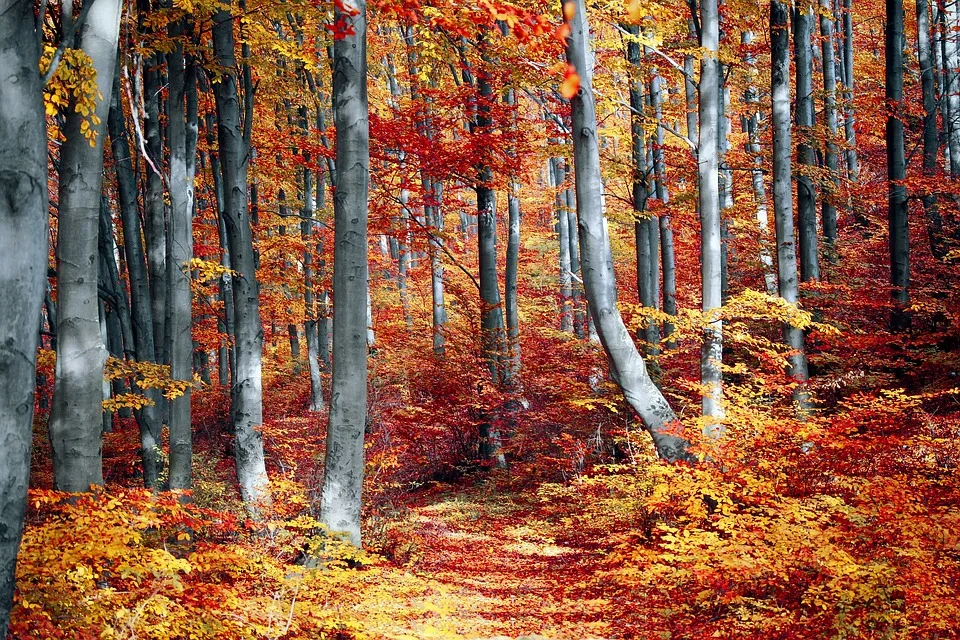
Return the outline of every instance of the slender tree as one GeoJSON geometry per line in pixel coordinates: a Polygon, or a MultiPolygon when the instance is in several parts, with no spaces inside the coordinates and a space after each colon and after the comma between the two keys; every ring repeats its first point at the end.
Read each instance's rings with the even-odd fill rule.
{"type": "Polygon", "coordinates": [[[0,301],[0,369],[3,373],[3,382],[0,386],[0,637],[6,637],[13,597],[16,562],[23,528],[30,468],[37,349],[39,340],[38,327],[46,286],[48,252],[47,145],[41,76],[39,70],[39,39],[35,37],[33,3],[23,0],[0,0],[0,67],[3,71],[0,83],[0,301]]]}
{"type": "Polygon", "coordinates": [[[797,163],[797,197],[800,264],[800,275],[803,282],[820,279],[815,189],[812,176],[816,162],[815,152],[812,142],[815,115],[813,93],[813,71],[811,38],[812,18],[809,6],[802,4],[795,7],[792,14],[796,77],[797,163]]]}
{"type": "Polygon", "coordinates": [[[364,464],[363,445],[367,408],[367,373],[366,312],[368,284],[367,233],[369,179],[369,123],[367,89],[366,0],[348,0],[335,6],[334,21],[348,33],[334,41],[333,95],[336,142],[337,187],[334,198],[335,232],[334,267],[333,374],[320,519],[331,531],[343,533],[353,545],[361,545],[360,514],[364,464]]]}
{"type": "Polygon", "coordinates": [[[823,97],[824,105],[823,112],[828,134],[824,147],[824,163],[828,174],[822,183],[823,189],[821,201],[821,217],[827,259],[834,263],[837,259],[837,250],[836,245],[838,232],[837,211],[835,201],[839,187],[839,171],[838,148],[836,142],[839,127],[836,101],[837,87],[836,73],[837,63],[834,44],[834,24],[831,9],[832,0],[820,0],[819,24],[820,28],[824,93],[823,97]]]}
{"type": "MultiPolygon", "coordinates": [[[[933,178],[937,172],[937,161],[939,153],[939,134],[937,120],[937,99],[934,75],[934,58],[931,44],[929,4],[927,0],[917,0],[916,5],[918,38],[917,43],[924,113],[923,124],[923,175],[927,178],[933,178]]],[[[927,192],[922,198],[924,209],[928,224],[928,234],[931,251],[935,257],[942,258],[947,254],[943,232],[943,224],[936,195],[927,192]]]]}
{"type": "MultiPolygon", "coordinates": [[[[777,271],[780,297],[794,306],[799,301],[799,287],[793,211],[791,125],[790,108],[790,76],[788,10],[786,4],[777,0],[772,0],[770,7],[771,45],[771,82],[773,138],[773,193],[777,254],[777,271]]],[[[807,360],[805,355],[803,331],[785,322],[783,326],[784,343],[794,352],[789,358],[788,374],[801,382],[806,381],[808,376],[807,360]]],[[[807,395],[801,391],[795,394],[795,399],[805,408],[807,395]]]]}
{"type": "Polygon", "coordinates": [[[252,225],[254,215],[249,203],[247,175],[252,112],[252,88],[244,69],[244,118],[241,117],[233,25],[234,17],[228,8],[214,13],[213,38],[214,54],[224,73],[214,87],[218,121],[218,138],[224,197],[224,222],[232,266],[239,276],[233,279],[232,288],[235,315],[236,369],[231,396],[231,414],[235,437],[234,445],[237,474],[242,498],[249,513],[257,518],[271,503],[260,427],[263,413],[262,394],[262,359],[263,337],[259,307],[259,294],[256,277],[256,259],[253,248],[252,225]]]}
{"type": "Polygon", "coordinates": [[[600,341],[609,359],[612,375],[620,386],[628,403],[640,417],[651,436],[659,455],[670,462],[690,458],[686,441],[675,433],[676,416],[648,373],[645,364],[627,330],[616,304],[616,285],[612,265],[612,256],[600,203],[602,190],[595,99],[592,86],[593,62],[585,0],[568,0],[564,5],[564,13],[569,17],[571,32],[566,49],[567,60],[577,71],[581,85],[571,101],[572,111],[575,181],[579,237],[582,254],[584,288],[600,341]]]}
{"type": "Polygon", "coordinates": [[[719,113],[721,97],[719,93],[719,17],[717,0],[703,0],[700,5],[701,44],[703,52],[699,85],[699,141],[698,148],[699,208],[701,228],[700,242],[702,290],[702,308],[705,318],[701,356],[701,384],[703,388],[702,413],[709,420],[704,427],[706,435],[718,435],[720,431],[719,420],[723,418],[722,395],[722,321],[717,314],[721,304],[721,235],[718,146],[719,113]]]}
{"type": "Polygon", "coordinates": [[[888,211],[890,266],[893,306],[890,324],[893,331],[909,330],[910,325],[909,300],[910,260],[907,193],[903,181],[906,176],[904,129],[901,113],[903,97],[903,70],[904,14],[902,0],[886,0],[885,57],[886,102],[888,106],[886,133],[888,188],[888,211]]]}

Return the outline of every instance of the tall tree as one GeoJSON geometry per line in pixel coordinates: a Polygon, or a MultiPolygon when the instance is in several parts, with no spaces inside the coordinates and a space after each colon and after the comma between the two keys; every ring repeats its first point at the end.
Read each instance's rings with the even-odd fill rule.
{"type": "Polygon", "coordinates": [[[640,417],[651,436],[659,455],[670,462],[690,458],[686,441],[675,433],[676,417],[669,404],[654,383],[623,321],[616,304],[616,285],[612,265],[612,256],[601,207],[602,187],[595,101],[592,84],[593,62],[585,0],[568,0],[564,5],[564,13],[568,18],[571,30],[566,49],[568,63],[573,66],[579,76],[580,86],[571,102],[572,111],[575,181],[579,237],[581,251],[584,288],[600,341],[609,359],[612,375],[621,388],[627,401],[640,417]]]}
{"type": "MultiPolygon", "coordinates": [[[[788,9],[785,3],[773,0],[770,6],[771,46],[771,77],[773,144],[773,197],[777,253],[778,295],[794,306],[799,301],[799,287],[793,210],[791,124],[790,103],[790,78],[788,9]]],[[[807,359],[805,355],[803,331],[785,322],[783,326],[784,343],[794,352],[789,358],[788,374],[803,383],[808,377],[807,359]]],[[[806,394],[798,393],[794,397],[805,408],[806,394]]]]}
{"type": "MultiPolygon", "coordinates": [[[[172,379],[190,383],[193,379],[192,300],[188,262],[193,257],[194,161],[196,148],[197,114],[195,101],[188,101],[188,96],[195,95],[195,76],[188,69],[183,44],[186,34],[186,19],[181,19],[171,24],[169,32],[175,48],[168,56],[167,138],[169,142],[169,186],[170,206],[168,232],[167,290],[169,295],[166,324],[172,379]]],[[[175,489],[189,489],[192,485],[191,389],[188,385],[183,394],[171,401],[169,425],[170,446],[169,487],[175,489]]]]}
{"type": "Polygon", "coordinates": [[[91,6],[81,38],[81,48],[89,57],[96,72],[97,95],[94,121],[88,121],[78,112],[72,111],[67,115],[60,161],[58,241],[57,245],[58,353],[53,406],[49,422],[49,431],[53,452],[55,489],[74,492],[88,491],[92,485],[103,485],[101,436],[102,422],[102,385],[106,350],[101,339],[98,310],[98,239],[105,136],[117,54],[121,7],[120,0],[99,0],[91,6]]]}
{"type": "Polygon", "coordinates": [[[800,267],[801,281],[820,280],[816,207],[816,196],[813,177],[816,160],[813,138],[815,121],[815,112],[813,96],[813,71],[811,38],[812,22],[810,7],[805,4],[799,4],[792,10],[796,83],[797,165],[797,196],[800,267]]]}
{"type": "Polygon", "coordinates": [[[223,72],[214,89],[218,120],[218,137],[224,196],[224,219],[232,267],[239,275],[232,281],[235,319],[236,369],[231,396],[231,414],[235,437],[234,445],[237,474],[242,498],[248,511],[255,517],[272,502],[265,465],[262,435],[259,430],[263,420],[262,379],[263,330],[261,324],[253,238],[252,213],[249,205],[247,179],[252,121],[252,86],[244,69],[244,113],[242,119],[238,84],[233,25],[235,19],[229,8],[216,11],[213,20],[213,45],[215,57],[223,72]]]}
{"type": "Polygon", "coordinates": [[[910,264],[907,190],[903,182],[906,176],[906,164],[904,134],[904,127],[901,114],[903,97],[903,69],[904,15],[902,0],[886,0],[885,55],[885,94],[888,111],[886,125],[887,172],[888,178],[888,209],[891,294],[894,306],[890,321],[891,329],[898,331],[910,329],[909,298],[910,264]]]}
{"type": "Polygon", "coordinates": [[[827,259],[833,262],[837,260],[836,246],[838,230],[836,200],[839,184],[839,173],[838,148],[836,142],[838,131],[838,119],[836,101],[837,84],[836,77],[837,62],[834,44],[834,23],[831,8],[832,0],[820,0],[819,22],[821,39],[821,48],[824,90],[824,107],[823,112],[828,134],[824,147],[824,163],[828,173],[826,180],[822,182],[823,190],[821,201],[821,216],[827,259]]]}
{"type": "Polygon", "coordinates": [[[343,533],[353,545],[361,545],[360,514],[364,464],[363,445],[367,411],[367,369],[366,318],[368,278],[367,241],[369,174],[369,115],[367,89],[366,0],[347,0],[335,5],[334,23],[345,35],[334,40],[333,96],[336,144],[337,187],[334,198],[335,234],[334,265],[333,374],[320,519],[331,531],[343,533]]]}
{"type": "MultiPolygon", "coordinates": [[[[123,233],[125,262],[129,281],[132,331],[134,342],[132,347],[138,362],[155,363],[154,329],[146,255],[144,249],[140,213],[138,207],[136,178],[127,130],[120,99],[120,76],[118,67],[116,71],[108,123],[117,182],[117,190],[123,233]]],[[[144,391],[151,403],[135,412],[140,431],[143,479],[145,487],[152,488],[156,485],[159,474],[162,418],[161,410],[162,396],[158,389],[152,388],[144,391]]]]}
{"type": "MultiPolygon", "coordinates": [[[[937,120],[937,100],[934,72],[935,66],[932,46],[929,4],[927,0],[916,0],[916,6],[918,38],[917,42],[924,113],[923,124],[923,174],[927,179],[936,176],[939,151],[939,134],[937,120]]],[[[936,258],[943,258],[947,252],[943,235],[943,224],[936,195],[927,192],[922,199],[928,225],[928,234],[931,251],[936,258]]]]}
{"type": "Polygon", "coordinates": [[[41,76],[39,70],[39,39],[34,34],[33,3],[25,0],[0,0],[0,69],[4,69],[0,89],[0,301],[0,371],[4,380],[0,387],[0,637],[6,637],[13,597],[16,562],[23,528],[29,477],[34,405],[34,393],[39,324],[46,286],[48,252],[47,145],[41,76]]]}
{"type": "Polygon", "coordinates": [[[717,0],[703,0],[700,5],[701,45],[703,51],[699,86],[699,133],[698,156],[701,273],[702,283],[702,308],[705,318],[701,356],[702,413],[710,421],[703,426],[707,435],[718,435],[720,428],[718,421],[723,418],[722,395],[722,321],[718,314],[722,303],[721,262],[721,235],[718,146],[719,111],[722,97],[719,91],[719,16],[717,0]]]}

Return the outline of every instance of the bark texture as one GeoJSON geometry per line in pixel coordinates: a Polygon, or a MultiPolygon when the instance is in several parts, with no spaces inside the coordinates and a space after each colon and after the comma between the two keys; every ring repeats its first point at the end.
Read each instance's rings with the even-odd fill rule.
{"type": "Polygon", "coordinates": [[[335,23],[352,26],[352,33],[334,42],[333,102],[337,140],[336,145],[337,187],[334,198],[335,232],[334,265],[333,373],[320,520],[333,532],[341,532],[355,547],[361,545],[360,514],[364,464],[363,449],[367,405],[367,290],[368,285],[367,234],[369,175],[369,122],[367,89],[366,0],[356,0],[336,7],[334,17],[335,23]]]}
{"type": "Polygon", "coordinates": [[[47,232],[47,145],[38,41],[34,36],[34,16],[32,3],[21,0],[0,0],[0,301],[0,379],[4,380],[0,388],[0,637],[6,637],[13,597],[16,561],[23,529],[29,474],[33,420],[36,359],[39,334],[37,328],[45,295],[48,247],[47,232]]]}
{"type": "Polygon", "coordinates": [[[263,332],[261,324],[252,231],[252,212],[249,208],[247,174],[249,155],[249,115],[242,121],[237,81],[233,19],[231,11],[221,10],[214,15],[213,37],[215,57],[226,72],[214,87],[218,119],[218,136],[224,195],[224,221],[232,268],[239,274],[232,282],[235,319],[236,367],[231,396],[232,403],[231,412],[235,435],[234,445],[238,480],[245,507],[254,518],[271,505],[260,426],[262,422],[262,364],[263,332]]]}
{"type": "Polygon", "coordinates": [[[65,141],[61,148],[57,261],[58,285],[58,352],[53,409],[48,423],[53,453],[54,485],[56,489],[73,492],[88,491],[91,485],[103,485],[101,436],[102,422],[102,386],[106,350],[100,335],[98,307],[98,244],[104,145],[117,53],[121,6],[119,0],[98,0],[90,10],[81,40],[81,48],[89,56],[96,71],[96,83],[101,96],[94,111],[100,123],[88,125],[96,136],[93,146],[81,130],[82,115],[72,112],[68,115],[64,129],[65,141]]]}
{"type": "Polygon", "coordinates": [[[585,291],[600,340],[609,358],[612,374],[622,389],[628,402],[641,418],[651,435],[659,455],[669,461],[690,459],[687,442],[676,433],[676,417],[665,398],[653,382],[616,306],[616,290],[610,246],[604,228],[604,217],[600,206],[602,189],[595,101],[592,88],[593,58],[589,43],[589,31],[584,0],[574,0],[575,11],[570,24],[571,32],[566,51],[568,62],[575,67],[580,77],[580,88],[572,101],[572,115],[578,223],[585,291]]]}

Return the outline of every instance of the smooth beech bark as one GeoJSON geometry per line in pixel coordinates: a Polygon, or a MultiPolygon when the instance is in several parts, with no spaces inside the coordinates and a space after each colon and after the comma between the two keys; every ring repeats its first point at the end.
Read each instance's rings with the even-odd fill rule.
{"type": "Polygon", "coordinates": [[[348,0],[335,6],[334,23],[349,28],[348,35],[334,40],[333,96],[336,145],[337,186],[334,196],[335,235],[334,264],[333,372],[325,464],[325,474],[320,507],[320,520],[332,532],[340,532],[356,547],[361,545],[360,516],[364,464],[363,447],[367,410],[367,343],[366,338],[368,281],[367,238],[369,176],[369,118],[367,89],[366,0],[348,0]]]}
{"type": "Polygon", "coordinates": [[[847,147],[846,151],[847,177],[851,182],[856,182],[859,177],[859,159],[856,145],[855,114],[853,102],[854,90],[853,38],[852,17],[852,0],[843,0],[842,20],[843,38],[843,62],[845,82],[844,93],[844,131],[847,147]]]}
{"type": "MultiPolygon", "coordinates": [[[[790,63],[789,59],[790,37],[788,23],[788,9],[785,3],[773,0],[770,9],[771,41],[771,73],[773,148],[773,199],[777,252],[778,289],[780,297],[795,306],[799,299],[799,287],[793,211],[791,126],[790,101],[790,63]]],[[[789,357],[788,375],[802,383],[808,379],[808,367],[805,352],[803,331],[785,322],[783,329],[784,343],[795,352],[789,357]]],[[[799,391],[794,396],[802,408],[806,408],[806,393],[799,391]]]]}
{"type": "MultiPolygon", "coordinates": [[[[769,249],[768,236],[768,212],[766,191],[763,174],[763,159],[759,133],[759,93],[756,86],[751,83],[744,94],[744,102],[750,106],[748,112],[742,116],[742,127],[748,138],[747,151],[753,158],[752,183],[757,212],[756,217],[760,235],[760,260],[762,265],[765,288],[768,294],[773,295],[777,294],[777,279],[769,249]]],[[[751,52],[745,55],[745,61],[752,80],[757,75],[756,58],[751,52]]],[[[753,43],[753,33],[745,30],[740,37],[745,46],[753,43]]]]}
{"type": "MultiPolygon", "coordinates": [[[[175,43],[173,51],[167,56],[168,65],[167,126],[170,206],[168,232],[168,245],[167,284],[168,298],[166,323],[172,379],[192,383],[193,377],[192,302],[188,262],[193,256],[194,161],[197,137],[188,131],[188,110],[192,111],[194,133],[196,125],[196,111],[187,106],[188,86],[187,61],[183,51],[182,38],[186,32],[181,21],[171,24],[169,33],[175,43]]],[[[191,390],[188,385],[184,393],[170,402],[169,434],[170,446],[170,462],[167,484],[170,489],[189,489],[192,485],[192,451],[191,390]]]]}
{"type": "MultiPolygon", "coordinates": [[[[929,4],[927,0],[916,0],[918,38],[917,43],[924,113],[923,124],[923,175],[928,179],[936,176],[939,151],[939,136],[937,120],[937,99],[934,75],[935,64],[931,45],[929,4]]],[[[931,193],[925,193],[922,198],[925,213],[927,220],[927,228],[931,253],[940,260],[946,255],[947,250],[943,233],[943,224],[937,196],[931,193]]]]}
{"type": "Polygon", "coordinates": [[[560,276],[559,280],[561,304],[560,315],[560,329],[564,332],[573,332],[572,283],[572,277],[570,255],[570,234],[576,231],[570,229],[566,208],[565,196],[561,190],[564,177],[563,160],[559,158],[550,158],[549,163],[549,169],[555,191],[555,210],[557,218],[557,228],[559,247],[559,262],[560,276]]]}
{"type": "Polygon", "coordinates": [[[0,389],[0,637],[6,637],[14,592],[16,562],[23,528],[30,468],[37,349],[39,341],[37,328],[46,291],[48,251],[47,139],[39,62],[39,41],[34,35],[33,3],[22,0],[0,0],[0,301],[0,369],[3,379],[0,389]]]}
{"type": "Polygon", "coordinates": [[[703,50],[699,88],[699,131],[698,158],[701,274],[702,282],[702,309],[705,320],[701,353],[702,414],[707,420],[704,425],[704,433],[711,437],[720,435],[722,431],[720,422],[724,414],[722,403],[722,322],[718,314],[722,303],[721,228],[720,210],[718,128],[721,102],[718,53],[719,47],[719,18],[717,0],[703,0],[700,4],[701,45],[703,50]]]}
{"type": "Polygon", "coordinates": [[[61,148],[59,198],[59,221],[57,251],[58,345],[54,401],[49,422],[49,431],[53,454],[54,487],[59,490],[74,492],[88,491],[92,485],[103,485],[101,436],[102,422],[102,387],[106,350],[101,338],[98,308],[98,239],[105,138],[117,53],[121,8],[120,0],[97,0],[90,10],[81,39],[81,48],[91,59],[100,96],[94,111],[100,124],[89,123],[89,129],[96,136],[92,144],[80,129],[85,116],[70,111],[64,127],[65,140],[61,148]]]}
{"type": "Polygon", "coordinates": [[[792,9],[796,83],[797,163],[797,197],[800,264],[800,277],[803,282],[820,279],[815,189],[812,177],[816,161],[812,138],[814,134],[815,118],[813,94],[813,72],[811,39],[812,19],[810,8],[805,5],[792,9]]]}
{"type": "Polygon", "coordinates": [[[261,324],[252,231],[253,213],[249,208],[247,173],[249,158],[249,112],[242,121],[236,70],[237,66],[233,27],[234,17],[229,10],[220,10],[213,17],[213,34],[214,54],[224,73],[214,87],[214,92],[218,117],[218,137],[224,196],[224,222],[232,267],[239,275],[232,281],[235,319],[236,367],[231,396],[231,415],[234,432],[235,461],[241,496],[249,514],[257,519],[272,504],[265,464],[262,434],[258,431],[262,423],[262,364],[263,332],[261,324]]]}
{"type": "Polygon", "coordinates": [[[903,182],[906,176],[906,164],[904,130],[901,112],[903,105],[903,70],[904,14],[902,0],[886,0],[885,55],[886,102],[888,110],[886,125],[886,133],[888,189],[888,209],[891,294],[893,303],[890,326],[893,331],[904,331],[910,329],[911,319],[909,309],[910,258],[907,191],[903,182]]]}
{"type": "Polygon", "coordinates": [[[821,218],[827,259],[832,262],[836,262],[838,258],[836,243],[838,235],[837,209],[835,203],[839,188],[839,171],[838,148],[836,142],[839,127],[838,122],[836,95],[837,91],[836,69],[837,65],[834,42],[834,25],[831,8],[832,0],[820,0],[819,24],[820,28],[824,92],[823,99],[824,103],[823,112],[827,127],[828,136],[824,145],[824,164],[828,174],[823,182],[823,192],[821,198],[821,218]]]}
{"type": "Polygon", "coordinates": [[[593,56],[589,43],[589,31],[584,0],[570,0],[575,8],[570,23],[571,31],[566,50],[568,62],[573,65],[580,77],[580,88],[572,100],[572,124],[578,223],[584,287],[589,306],[601,343],[609,358],[611,373],[620,386],[627,401],[640,417],[651,435],[658,454],[668,461],[689,460],[688,443],[677,433],[678,427],[676,416],[648,373],[644,361],[633,342],[616,305],[616,284],[612,267],[611,249],[607,238],[601,204],[602,187],[595,99],[592,86],[593,56]]]}
{"type": "MultiPolygon", "coordinates": [[[[115,75],[108,125],[117,180],[117,192],[120,209],[123,233],[125,262],[129,282],[132,330],[134,343],[133,348],[137,362],[155,363],[154,329],[146,255],[141,235],[142,231],[137,201],[137,187],[128,134],[120,100],[120,77],[118,69],[115,75]]],[[[135,412],[140,432],[142,468],[144,487],[155,488],[160,470],[160,449],[162,420],[161,405],[163,398],[159,390],[151,388],[143,392],[153,403],[135,412]]]]}

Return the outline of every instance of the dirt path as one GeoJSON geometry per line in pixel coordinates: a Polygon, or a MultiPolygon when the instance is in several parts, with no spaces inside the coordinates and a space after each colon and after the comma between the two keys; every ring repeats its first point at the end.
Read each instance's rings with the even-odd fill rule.
{"type": "Polygon", "coordinates": [[[515,503],[509,496],[498,496],[471,491],[412,510],[417,551],[414,561],[406,569],[389,567],[371,582],[357,611],[371,637],[398,638],[567,638],[576,639],[621,637],[616,631],[616,621],[609,602],[600,598],[584,598],[586,582],[597,565],[598,555],[556,543],[550,534],[555,525],[538,520],[535,509],[515,503]]]}

